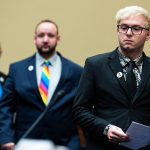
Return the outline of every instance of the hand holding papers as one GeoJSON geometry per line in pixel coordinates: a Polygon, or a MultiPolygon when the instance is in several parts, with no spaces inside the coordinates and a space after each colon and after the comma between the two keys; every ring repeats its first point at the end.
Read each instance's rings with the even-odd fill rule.
{"type": "Polygon", "coordinates": [[[127,142],[123,142],[119,144],[121,145],[128,148],[133,149],[135,150],[146,146],[150,144],[150,126],[147,126],[139,123],[133,122],[132,122],[127,131],[128,132],[126,132],[129,137],[129,141],[127,142]]]}

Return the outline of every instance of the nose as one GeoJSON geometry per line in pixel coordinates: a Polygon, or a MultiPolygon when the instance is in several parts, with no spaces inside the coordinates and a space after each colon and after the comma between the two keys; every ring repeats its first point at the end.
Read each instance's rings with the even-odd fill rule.
{"type": "Polygon", "coordinates": [[[44,42],[48,42],[48,38],[49,39],[47,35],[45,35],[43,39],[44,42]]]}
{"type": "Polygon", "coordinates": [[[132,29],[130,28],[129,27],[126,34],[128,35],[132,35],[133,33],[132,34],[132,29]]]}

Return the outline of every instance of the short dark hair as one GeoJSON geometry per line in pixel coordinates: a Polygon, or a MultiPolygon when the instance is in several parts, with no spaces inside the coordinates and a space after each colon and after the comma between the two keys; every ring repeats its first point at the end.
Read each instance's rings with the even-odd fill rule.
{"type": "Polygon", "coordinates": [[[57,35],[59,32],[58,26],[54,21],[47,19],[43,19],[45,20],[41,20],[36,26],[35,29],[35,33],[36,33],[38,26],[43,23],[50,23],[54,24],[57,30],[57,35]]]}

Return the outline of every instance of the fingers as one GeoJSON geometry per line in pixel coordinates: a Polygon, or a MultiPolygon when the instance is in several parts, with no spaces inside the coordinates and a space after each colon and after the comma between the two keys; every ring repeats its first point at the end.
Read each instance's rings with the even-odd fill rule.
{"type": "Polygon", "coordinates": [[[15,144],[11,142],[12,143],[8,143],[1,145],[1,150],[14,150],[15,144]]]}
{"type": "Polygon", "coordinates": [[[124,133],[122,129],[116,126],[111,126],[109,130],[108,129],[108,133],[107,136],[110,142],[115,143],[119,143],[124,141],[128,141],[129,140],[128,136],[124,133]]]}

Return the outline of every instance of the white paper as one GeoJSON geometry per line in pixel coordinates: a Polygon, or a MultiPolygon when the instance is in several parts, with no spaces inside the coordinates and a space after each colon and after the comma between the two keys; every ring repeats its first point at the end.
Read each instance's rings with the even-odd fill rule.
{"type": "Polygon", "coordinates": [[[129,141],[127,142],[123,142],[119,144],[128,148],[133,149],[135,150],[146,146],[150,144],[150,126],[147,126],[136,122],[132,122],[127,131],[128,132],[126,132],[129,137],[129,141]]]}

